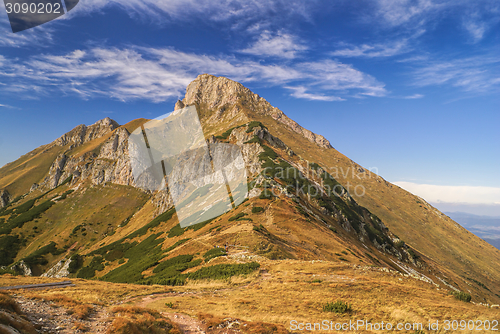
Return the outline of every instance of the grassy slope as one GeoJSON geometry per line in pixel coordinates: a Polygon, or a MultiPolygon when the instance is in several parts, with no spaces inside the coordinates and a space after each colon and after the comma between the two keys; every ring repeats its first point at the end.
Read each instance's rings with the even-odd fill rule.
{"type": "Polygon", "coordinates": [[[29,190],[33,183],[38,183],[45,177],[49,170],[51,165],[58,155],[64,152],[65,147],[55,146],[48,148],[49,145],[45,145],[40,147],[21,157],[17,160],[4,166],[0,170],[0,189],[7,189],[14,198],[25,193],[29,190]]]}
{"type": "MultiPolygon", "coordinates": [[[[399,237],[422,253],[453,272],[456,280],[464,276],[478,280],[487,286],[495,293],[500,294],[500,251],[458,225],[448,217],[410,193],[381,179],[374,174],[368,172],[360,179],[353,177],[352,171],[359,167],[348,158],[334,149],[324,149],[306,140],[300,135],[270,117],[263,117],[247,110],[250,118],[263,122],[274,136],[279,138],[301,157],[329,168],[338,167],[340,177],[336,180],[346,187],[348,181],[352,185],[363,185],[366,189],[366,194],[360,197],[356,196],[353,190],[351,194],[359,204],[367,208],[376,215],[399,237]]],[[[455,282],[472,289],[480,298],[488,295],[494,299],[499,299],[476,285],[471,286],[469,281],[462,278],[460,282],[455,282]]]]}

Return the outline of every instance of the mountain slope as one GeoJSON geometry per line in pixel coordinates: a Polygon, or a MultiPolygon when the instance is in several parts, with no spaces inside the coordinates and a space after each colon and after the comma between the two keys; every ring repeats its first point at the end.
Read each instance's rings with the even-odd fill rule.
{"type": "MultiPolygon", "coordinates": [[[[187,105],[196,105],[208,143],[231,143],[240,146],[249,173],[250,197],[246,202],[220,217],[188,228],[180,228],[168,192],[145,192],[135,187],[128,158],[128,135],[147,120],[136,120],[122,126],[107,118],[89,127],[79,126],[52,143],[44,146],[0,169],[0,188],[17,197],[0,211],[0,235],[4,260],[1,264],[26,273],[40,274],[52,268],[50,275],[73,275],[84,278],[98,277],[112,282],[177,284],[196,279],[208,270],[214,246],[228,244],[248,250],[252,260],[261,257],[272,259],[324,260],[385,267],[452,290],[469,291],[477,302],[496,303],[500,298],[500,252],[465,230],[421,199],[387,182],[336,151],[326,139],[301,127],[282,112],[240,84],[226,78],[201,75],[187,87],[186,97],[175,105],[177,109],[187,105]]],[[[234,267],[243,271],[256,269],[249,262],[247,267],[234,267]]]]}

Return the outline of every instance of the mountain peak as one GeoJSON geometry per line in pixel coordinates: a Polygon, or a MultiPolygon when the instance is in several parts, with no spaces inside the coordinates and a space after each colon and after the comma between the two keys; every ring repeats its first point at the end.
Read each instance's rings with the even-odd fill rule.
{"type": "Polygon", "coordinates": [[[194,104],[213,111],[213,114],[209,117],[208,122],[214,123],[219,122],[223,119],[232,119],[239,116],[243,113],[246,117],[252,119],[252,115],[269,116],[290,128],[295,132],[300,134],[310,141],[315,143],[323,148],[333,148],[328,140],[322,136],[314,133],[304,128],[284,114],[281,110],[272,106],[269,102],[241,84],[225,77],[218,77],[208,74],[202,74],[188,85],[184,99],[176,104],[176,109],[182,105],[190,105],[194,104]]]}
{"type": "Polygon", "coordinates": [[[64,146],[70,143],[77,145],[80,145],[84,143],[103,136],[121,126],[115,121],[108,117],[106,117],[89,126],[83,124],[79,125],[73,129],[56,140],[55,144],[59,146],[64,146]]]}

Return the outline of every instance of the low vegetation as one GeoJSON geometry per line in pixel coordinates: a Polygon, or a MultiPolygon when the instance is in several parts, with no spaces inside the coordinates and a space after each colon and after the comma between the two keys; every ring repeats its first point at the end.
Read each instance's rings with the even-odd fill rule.
{"type": "Polygon", "coordinates": [[[341,314],[349,312],[353,311],[352,310],[351,305],[343,301],[339,300],[335,302],[330,302],[326,303],[323,307],[323,311],[326,312],[332,312],[341,314]]]}
{"type": "Polygon", "coordinates": [[[467,303],[471,301],[471,295],[468,293],[463,292],[459,291],[452,291],[451,293],[456,299],[467,303]]]}
{"type": "Polygon", "coordinates": [[[224,256],[228,254],[227,253],[224,248],[213,248],[206,252],[203,256],[205,260],[205,262],[207,262],[212,259],[220,256],[224,256]]]}

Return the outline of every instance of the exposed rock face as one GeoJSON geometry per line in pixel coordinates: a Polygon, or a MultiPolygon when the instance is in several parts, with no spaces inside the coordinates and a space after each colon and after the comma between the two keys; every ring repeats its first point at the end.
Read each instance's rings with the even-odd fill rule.
{"type": "Polygon", "coordinates": [[[63,259],[55,264],[55,265],[46,272],[40,276],[45,277],[58,278],[67,277],[69,274],[69,266],[72,260],[71,259],[67,259],[67,260],[63,259]]]}
{"type": "Polygon", "coordinates": [[[24,276],[32,276],[32,271],[30,267],[22,260],[17,264],[12,266],[10,269],[15,271],[24,276]]]}
{"type": "Polygon", "coordinates": [[[92,125],[88,126],[84,125],[80,125],[75,128],[62,136],[55,141],[55,145],[64,146],[71,143],[77,146],[87,142],[101,137],[119,127],[118,123],[108,117],[99,121],[92,125]]]}
{"type": "MultiPolygon", "coordinates": [[[[128,156],[128,140],[129,132],[124,128],[118,128],[102,145],[97,156],[95,153],[89,153],[79,156],[67,156],[63,154],[56,159],[52,165],[47,176],[41,185],[47,188],[53,188],[57,186],[72,174],[74,182],[78,180],[89,179],[96,185],[108,182],[124,185],[134,185],[133,178],[128,156]]],[[[89,127],[90,131],[90,139],[94,136],[101,137],[117,125],[114,121],[108,119],[104,119],[89,127]],[[100,126],[95,127],[96,124],[100,126]]],[[[79,136],[68,136],[69,140],[79,140],[79,136]]]]}
{"type": "Polygon", "coordinates": [[[221,119],[228,119],[237,117],[241,110],[241,105],[256,113],[270,116],[276,120],[288,126],[295,132],[300,134],[310,141],[324,148],[332,148],[331,144],[322,136],[313,133],[289,118],[280,110],[274,107],[263,98],[256,94],[252,93],[249,89],[238,83],[224,77],[216,77],[208,74],[204,74],[199,76],[192,82],[188,85],[185,97],[182,101],[183,105],[204,105],[215,112],[208,120],[209,123],[213,123],[220,122],[221,119]]]}
{"type": "Polygon", "coordinates": [[[5,207],[11,200],[11,196],[7,190],[0,190],[0,208],[5,207]]]}

